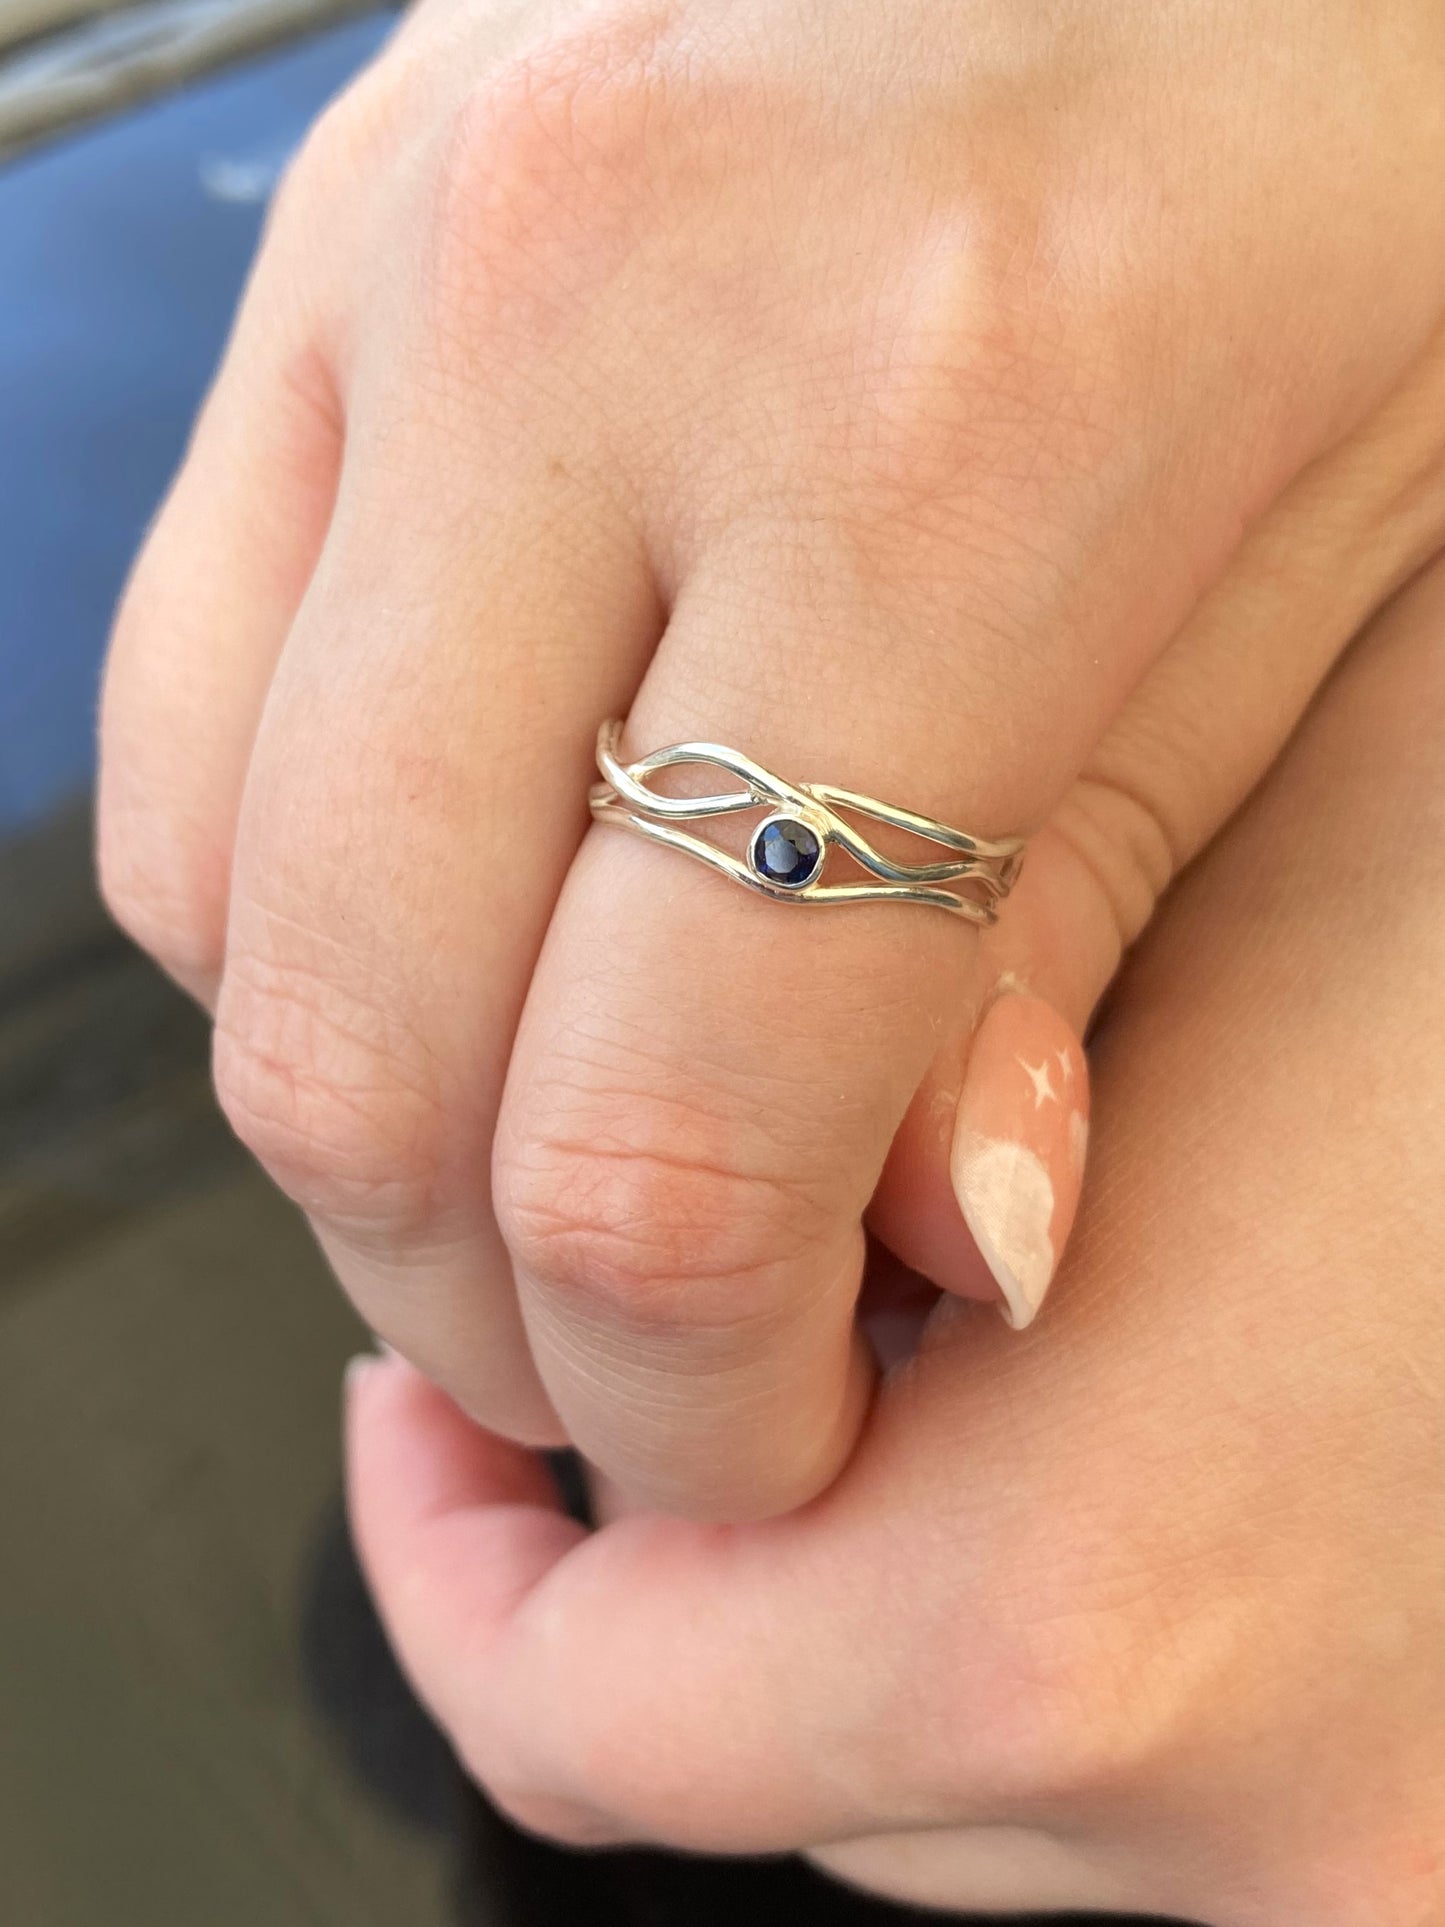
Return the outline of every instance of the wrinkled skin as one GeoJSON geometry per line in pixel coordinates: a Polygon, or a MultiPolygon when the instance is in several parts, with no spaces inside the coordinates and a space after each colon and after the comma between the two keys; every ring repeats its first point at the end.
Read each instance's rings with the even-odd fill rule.
{"type": "Polygon", "coordinates": [[[1175,892],[1120,986],[1097,1044],[1098,1159],[1052,1314],[1019,1341],[977,1309],[944,1300],[916,1360],[885,1380],[855,1457],[828,1494],[792,1518],[736,1529],[632,1515],[589,1536],[561,1516],[534,1461],[471,1427],[440,1393],[399,1361],[366,1361],[350,1383],[352,1502],[359,1543],[400,1655],[477,1776],[527,1824],[574,1841],[644,1838],[721,1851],[809,1846],[834,1871],[890,1893],[959,1909],[1088,1906],[1167,1913],[1230,1927],[1433,1927],[1445,1912],[1445,1214],[1438,1181],[1444,1157],[1445,565],[1397,600],[1331,686],[1263,792],[1175,892]]]}
{"type": "MultiPolygon", "coordinates": [[[[529,1443],[569,1437],[633,1497],[701,1518],[756,1519],[808,1500],[845,1465],[867,1420],[873,1371],[854,1330],[867,1213],[898,1257],[944,1287],[980,1289],[931,1134],[981,1003],[1006,971],[1083,1021],[1159,891],[1263,771],[1351,632],[1442,539],[1438,333],[1445,302],[1445,19],[1436,0],[1289,0],[1277,7],[1118,0],[831,0],[477,7],[431,0],[319,127],[287,180],[224,370],[122,610],[105,694],[101,874],[120,920],[216,1011],[218,1088],[235,1127],[312,1220],[362,1315],[492,1430],[529,1443]],[[616,831],[583,835],[592,738],[602,716],[627,713],[633,753],[697,734],[733,743],[792,776],[840,781],[980,831],[1038,831],[1024,884],[995,940],[922,910],[779,911],[616,831]]],[[[970,1320],[956,1340],[1001,1389],[1027,1368],[970,1320]]]]}

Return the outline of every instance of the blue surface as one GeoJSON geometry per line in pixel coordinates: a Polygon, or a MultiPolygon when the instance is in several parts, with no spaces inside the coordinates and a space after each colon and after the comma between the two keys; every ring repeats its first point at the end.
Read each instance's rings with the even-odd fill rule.
{"type": "Polygon", "coordinates": [[[361,19],[0,169],[0,830],[38,818],[91,780],[96,680],[111,612],[135,548],[184,447],[188,427],[214,368],[259,230],[266,190],[316,112],[385,37],[392,15],[361,19]]]}

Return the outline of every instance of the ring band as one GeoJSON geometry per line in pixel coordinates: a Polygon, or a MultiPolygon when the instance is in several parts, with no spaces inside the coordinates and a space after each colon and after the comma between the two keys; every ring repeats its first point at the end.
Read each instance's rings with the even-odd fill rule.
{"type": "Polygon", "coordinates": [[[790,784],[739,752],[711,742],[678,743],[626,764],[619,757],[622,722],[611,719],[598,732],[597,761],[603,780],[593,785],[589,799],[593,817],[680,850],[750,888],[777,900],[808,903],[897,901],[939,908],[984,925],[992,924],[1021,867],[1025,842],[1016,837],[987,842],[928,817],[826,783],[790,784]],[[941,845],[955,853],[944,860],[909,864],[884,856],[839,811],[850,812],[941,845]],[[716,765],[741,781],[743,789],[701,796],[669,797],[650,787],[649,779],[662,770],[689,765],[716,765]],[[752,831],[743,858],[679,826],[762,808],[768,812],[752,831]],[[846,852],[869,876],[856,882],[826,883],[820,880],[831,849],[846,852]]]}

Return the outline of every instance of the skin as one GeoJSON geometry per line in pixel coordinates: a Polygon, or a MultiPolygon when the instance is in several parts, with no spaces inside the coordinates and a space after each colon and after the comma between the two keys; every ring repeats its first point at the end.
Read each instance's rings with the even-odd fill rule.
{"type": "Polygon", "coordinates": [[[975,1015],[1008,971],[1081,1023],[1160,889],[1266,767],[1351,631],[1440,543],[1438,345],[1445,306],[1445,18],[1436,0],[1289,0],[1279,7],[962,0],[664,0],[483,8],[426,0],[382,59],[323,121],[286,182],[225,367],[121,611],[105,693],[99,861],[120,921],[215,1010],[219,1094],[240,1135],[306,1211],[362,1315],[492,1430],[531,1444],[568,1436],[633,1496],[680,1513],[735,1520],[776,1514],[824,1489],[855,1449],[873,1388],[855,1324],[867,1215],[898,1258],[951,1290],[981,1289],[931,1121],[950,1113],[975,1015]],[[584,823],[593,734],[606,714],[627,714],[633,753],[695,735],[730,741],[793,776],[821,775],[987,833],[1038,832],[999,942],[925,911],[777,912],[669,854],[584,823]]]}
{"type": "Polygon", "coordinates": [[[1121,982],[1096,1042],[1095,1174],[1049,1315],[1023,1338],[945,1298],[915,1359],[886,1377],[852,1462],[826,1496],[788,1519],[729,1529],[634,1514],[590,1535],[561,1516],[535,1461],[469,1425],[443,1395],[398,1360],[362,1361],[349,1389],[351,1496],[357,1538],[399,1653],[476,1776],[528,1826],[578,1843],[644,1838],[721,1852],[806,1847],[838,1874],[899,1897],[965,1910],[1084,1907],[1177,1915],[1223,1927],[1430,1927],[1445,1915],[1445,1343],[1441,972],[1445,967],[1445,564],[1401,596],[1352,653],[1255,802],[1177,887],[1121,982]]]}

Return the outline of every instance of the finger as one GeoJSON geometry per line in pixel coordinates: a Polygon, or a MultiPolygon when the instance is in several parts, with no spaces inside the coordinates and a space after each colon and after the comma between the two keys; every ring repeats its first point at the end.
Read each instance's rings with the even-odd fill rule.
{"type": "Polygon", "coordinates": [[[271,674],[315,566],[331,513],[343,442],[342,408],[332,372],[339,244],[310,244],[304,279],[297,271],[304,230],[286,189],[236,324],[231,343],[184,462],[132,574],[118,614],[104,680],[98,808],[98,863],[106,899],[122,925],[203,1003],[212,1003],[220,971],[235,824],[251,746],[271,674]]]}
{"type": "Polygon", "coordinates": [[[440,1558],[443,1537],[454,1536],[466,1565],[464,1606],[457,1581],[423,1587],[419,1570],[415,1583],[424,1616],[413,1622],[419,1632],[445,1631],[445,1640],[408,1639],[398,1647],[420,1689],[430,1698],[468,1656],[485,1652],[490,1636],[564,1554],[587,1539],[587,1529],[564,1514],[556,1486],[538,1455],[476,1427],[440,1389],[396,1354],[364,1353],[350,1362],[346,1379],[347,1432],[358,1542],[364,1555],[377,1555],[389,1579],[400,1573],[407,1548],[397,1536],[399,1528],[424,1543],[429,1561],[440,1558]],[[488,1559],[482,1534],[494,1535],[498,1556],[488,1559]],[[443,1619],[461,1604],[465,1618],[443,1619]]]}
{"type": "MultiPolygon", "coordinates": [[[[713,1851],[783,1849],[865,1824],[892,1763],[868,1758],[864,1729],[897,1688],[898,1655],[882,1643],[855,1744],[846,1727],[829,1737],[826,1771],[819,1772],[821,1734],[799,1715],[824,1683],[854,1684],[860,1628],[841,1587],[829,1615],[800,1611],[829,1568],[795,1543],[799,1528],[718,1534],[675,1521],[635,1518],[592,1536],[564,1517],[528,1455],[477,1432],[432,1385],[397,1361],[366,1358],[351,1370],[347,1399],[348,1483],[355,1539],[384,1620],[414,1684],[487,1790],[526,1825],[581,1840],[644,1838],[713,1851]]],[[[922,1794],[910,1810],[919,1817],[933,1812],[922,1794]]]]}
{"type": "Polygon", "coordinates": [[[346,469],[327,546],[274,678],[254,747],[239,826],[214,1061],[219,1093],[233,1125],[284,1189],[308,1211],[345,1288],[369,1324],[496,1430],[541,1443],[563,1436],[535,1377],[491,1210],[488,1173],[493,1122],[517,1013],[556,892],[580,837],[598,707],[625,700],[657,635],[653,581],[634,535],[574,445],[564,467],[541,432],[500,418],[485,396],[468,410],[444,383],[399,395],[361,383],[355,395],[346,469]]]}
{"type": "Polygon", "coordinates": [[[1171,878],[1199,853],[1275,760],[1360,626],[1445,542],[1445,345],[1442,340],[1368,423],[1288,489],[1248,538],[1221,579],[1129,700],[1031,850],[1024,876],[982,945],[977,977],[898,1134],[868,1218],[872,1229],[909,1268],[963,1297],[999,1297],[1012,1324],[1027,1324],[1036,1313],[1062,1255],[1079,1194],[1088,1082],[1076,1039],[1171,878]]]}

